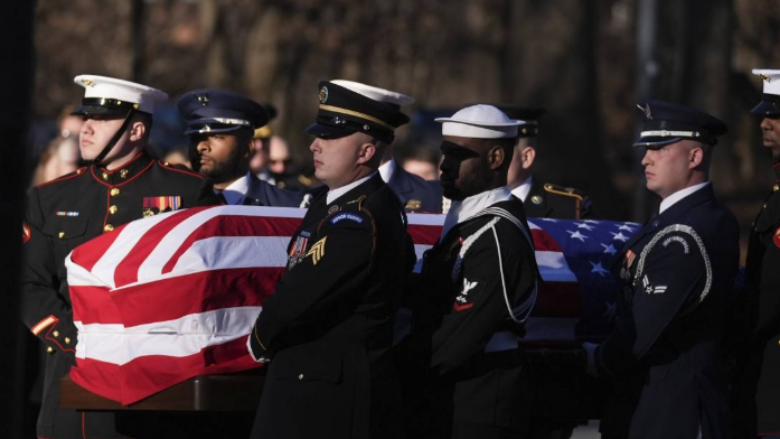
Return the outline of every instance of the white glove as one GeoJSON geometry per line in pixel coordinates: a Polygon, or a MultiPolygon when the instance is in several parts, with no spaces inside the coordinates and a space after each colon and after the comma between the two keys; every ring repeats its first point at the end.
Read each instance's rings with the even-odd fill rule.
{"type": "Polygon", "coordinates": [[[251,332],[247,338],[247,341],[246,345],[250,356],[252,357],[255,362],[262,363],[269,363],[270,361],[271,360],[264,356],[256,357],[253,351],[252,352],[251,341],[250,337],[252,336],[251,332]]]}
{"type": "Polygon", "coordinates": [[[599,345],[594,343],[584,342],[583,347],[587,355],[586,373],[596,378],[599,376],[595,361],[595,352],[599,345]]]}

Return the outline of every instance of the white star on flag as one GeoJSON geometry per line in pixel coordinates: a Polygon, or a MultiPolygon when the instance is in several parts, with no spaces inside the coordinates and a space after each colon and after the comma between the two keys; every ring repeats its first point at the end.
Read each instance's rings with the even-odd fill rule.
{"type": "Polygon", "coordinates": [[[624,230],[630,233],[634,233],[635,231],[635,229],[625,224],[623,224],[618,227],[619,232],[624,230]]]}
{"type": "Polygon", "coordinates": [[[600,222],[596,220],[588,219],[583,221],[586,223],[593,224],[599,224],[600,222]]]}
{"type": "Polygon", "coordinates": [[[602,243],[600,245],[605,248],[604,253],[610,253],[608,254],[613,255],[618,252],[617,251],[612,244],[607,245],[602,243]]]}
{"type": "Polygon", "coordinates": [[[610,232],[613,236],[613,240],[618,240],[624,242],[628,241],[628,237],[622,234],[622,232],[616,233],[618,234],[610,232]]]}
{"type": "Polygon", "coordinates": [[[589,261],[592,266],[591,274],[592,272],[598,273],[601,277],[605,277],[605,273],[608,274],[609,272],[608,270],[604,269],[601,262],[596,263],[589,261]]]}
{"type": "Polygon", "coordinates": [[[606,309],[602,316],[607,318],[610,322],[614,319],[617,313],[616,304],[616,302],[612,302],[608,301],[606,302],[605,303],[606,309]]]}
{"type": "Polygon", "coordinates": [[[588,236],[583,235],[578,231],[580,230],[575,231],[571,231],[567,230],[567,232],[571,234],[571,238],[581,240],[579,241],[584,242],[587,237],[588,239],[588,236]]]}
{"type": "Polygon", "coordinates": [[[578,228],[583,229],[585,229],[589,231],[593,230],[595,227],[590,225],[586,223],[576,223],[578,228]]]}
{"type": "Polygon", "coordinates": [[[560,222],[556,219],[550,218],[538,218],[541,219],[543,221],[555,223],[560,222]]]}

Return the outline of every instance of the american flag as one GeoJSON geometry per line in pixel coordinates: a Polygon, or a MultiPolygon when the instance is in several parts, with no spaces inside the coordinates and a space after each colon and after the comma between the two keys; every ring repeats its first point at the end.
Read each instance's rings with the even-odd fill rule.
{"type": "MultiPolygon", "coordinates": [[[[77,247],[67,258],[66,263],[75,323],[79,331],[75,365],[69,373],[73,381],[90,391],[126,405],[131,404],[196,375],[235,372],[259,366],[247,354],[246,339],[267,295],[272,294],[287,262],[287,245],[306,211],[300,209],[241,206],[220,206],[180,210],[135,221],[77,247]]],[[[533,219],[529,220],[543,281],[534,311],[527,324],[527,343],[533,345],[572,344],[576,339],[605,335],[615,314],[615,284],[607,269],[610,258],[639,226],[635,224],[593,220],[577,221],[533,219]]],[[[419,257],[438,240],[445,215],[411,214],[409,231],[419,257]]]]}

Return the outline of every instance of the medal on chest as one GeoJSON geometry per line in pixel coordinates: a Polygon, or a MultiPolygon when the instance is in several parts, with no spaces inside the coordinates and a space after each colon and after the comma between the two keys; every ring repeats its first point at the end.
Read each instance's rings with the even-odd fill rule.
{"type": "Polygon", "coordinates": [[[310,233],[302,230],[293,243],[290,248],[287,267],[288,270],[291,269],[301,261],[305,257],[308,247],[310,233]]]}

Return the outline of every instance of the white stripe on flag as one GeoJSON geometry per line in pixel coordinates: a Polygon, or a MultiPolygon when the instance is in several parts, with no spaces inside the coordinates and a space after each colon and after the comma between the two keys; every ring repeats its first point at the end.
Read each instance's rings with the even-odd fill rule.
{"type": "Polygon", "coordinates": [[[76,357],[93,359],[112,364],[122,365],[140,357],[154,355],[181,357],[196,354],[206,347],[225,343],[249,334],[262,307],[234,307],[188,315],[177,319],[125,328],[120,324],[84,324],[79,321],[75,323],[78,330],[78,343],[76,349],[76,357]]]}
{"type": "Polygon", "coordinates": [[[576,282],[577,278],[569,268],[563,253],[554,251],[536,251],[536,258],[540,273],[543,281],[550,282],[576,282]]]}
{"type": "Polygon", "coordinates": [[[407,215],[409,224],[412,225],[432,226],[436,226],[440,227],[443,225],[446,215],[438,214],[417,214],[411,213],[407,215]]]}
{"type": "Polygon", "coordinates": [[[72,258],[73,252],[68,254],[65,260],[65,266],[67,270],[67,281],[69,286],[107,286],[106,283],[89,271],[77,263],[73,262],[72,258]]]}
{"type": "Polygon", "coordinates": [[[218,269],[264,267],[285,267],[287,262],[287,246],[291,237],[255,237],[239,236],[237,237],[215,237],[197,241],[180,257],[172,271],[173,275],[182,275],[191,273],[218,269]]]}

